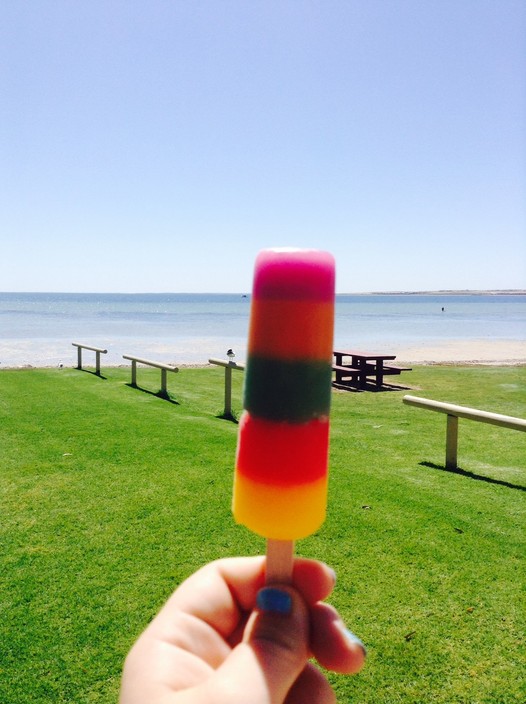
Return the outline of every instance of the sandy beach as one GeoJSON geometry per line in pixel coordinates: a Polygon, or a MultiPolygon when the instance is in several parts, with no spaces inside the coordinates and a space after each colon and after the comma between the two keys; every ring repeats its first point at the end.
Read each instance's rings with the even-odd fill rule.
{"type": "Polygon", "coordinates": [[[481,340],[454,340],[422,344],[418,346],[396,348],[397,363],[402,362],[418,364],[458,364],[462,363],[477,364],[510,365],[521,365],[526,364],[526,341],[481,340]]]}
{"type": "MultiPolygon", "coordinates": [[[[396,355],[396,364],[410,364],[419,365],[442,364],[519,365],[526,365],[526,340],[502,340],[470,339],[426,342],[419,345],[405,346],[394,343],[381,347],[388,347],[390,352],[396,355]]],[[[15,343],[11,341],[0,345],[0,370],[12,368],[34,368],[55,367],[61,364],[65,367],[76,366],[76,349],[66,343],[53,342],[49,344],[35,344],[30,341],[15,343]]],[[[204,345],[202,352],[187,359],[181,350],[174,349],[167,345],[154,345],[141,352],[144,357],[169,362],[181,367],[191,367],[207,366],[208,358],[222,356],[213,351],[208,352],[204,345]]],[[[108,367],[125,366],[129,364],[123,360],[119,350],[109,350],[108,355],[101,358],[101,365],[108,367]]],[[[85,366],[94,366],[94,353],[85,352],[84,362],[85,366]]],[[[243,362],[246,355],[240,349],[237,361],[243,362]]],[[[368,351],[364,345],[359,345],[358,350],[368,351]]]]}

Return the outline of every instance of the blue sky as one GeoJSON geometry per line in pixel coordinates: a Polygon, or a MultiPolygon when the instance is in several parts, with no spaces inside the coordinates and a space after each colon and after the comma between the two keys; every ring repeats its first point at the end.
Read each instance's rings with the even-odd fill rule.
{"type": "Polygon", "coordinates": [[[337,259],[337,289],[342,292],[449,289],[526,288],[526,4],[521,0],[214,0],[89,0],[8,0],[3,4],[0,31],[1,135],[0,252],[0,291],[236,292],[250,290],[254,257],[262,247],[287,245],[328,249],[337,259]]]}

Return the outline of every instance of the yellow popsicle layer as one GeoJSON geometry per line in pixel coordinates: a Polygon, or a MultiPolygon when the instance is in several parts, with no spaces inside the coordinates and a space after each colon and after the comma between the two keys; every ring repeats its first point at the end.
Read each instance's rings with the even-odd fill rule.
{"type": "Polygon", "coordinates": [[[256,482],[236,473],[234,484],[233,503],[233,511],[235,520],[263,537],[279,540],[295,540],[308,536],[317,530],[325,520],[327,497],[327,476],[317,481],[296,485],[289,488],[256,482]]]}

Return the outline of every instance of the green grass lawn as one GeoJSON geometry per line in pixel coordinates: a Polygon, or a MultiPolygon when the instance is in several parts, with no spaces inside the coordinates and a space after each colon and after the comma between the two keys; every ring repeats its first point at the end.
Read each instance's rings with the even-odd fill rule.
{"type": "MultiPolygon", "coordinates": [[[[8,704],[116,702],[123,658],[134,640],[178,583],[205,562],[223,556],[264,552],[264,542],[233,522],[230,506],[237,424],[220,418],[223,408],[223,369],[185,369],[167,378],[172,402],[158,398],[159,370],[139,369],[138,382],[145,390],[130,388],[130,369],[103,369],[104,378],[72,369],[0,371],[0,702],[8,704]]],[[[526,499],[526,434],[460,419],[459,426],[459,472],[445,472],[445,416],[403,405],[404,392],[526,418],[526,369],[522,367],[476,367],[420,366],[398,379],[412,388],[379,393],[333,392],[330,492],[327,522],[317,534],[297,544],[297,553],[326,560],[339,574],[332,601],[368,647],[367,667],[357,677],[330,676],[340,701],[366,704],[423,703],[502,704],[526,702],[524,570],[524,534],[526,499]]],[[[240,413],[243,373],[233,373],[234,409],[240,413]]]]}

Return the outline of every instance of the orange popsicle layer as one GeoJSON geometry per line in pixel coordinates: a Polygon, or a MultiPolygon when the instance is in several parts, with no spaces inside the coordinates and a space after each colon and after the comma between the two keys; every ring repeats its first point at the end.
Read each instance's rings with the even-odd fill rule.
{"type": "Polygon", "coordinates": [[[332,360],[332,351],[334,308],[332,302],[320,302],[266,299],[254,299],[252,303],[248,352],[262,357],[276,358],[283,360],[332,360]]]}

